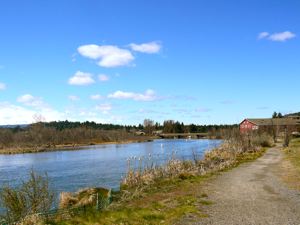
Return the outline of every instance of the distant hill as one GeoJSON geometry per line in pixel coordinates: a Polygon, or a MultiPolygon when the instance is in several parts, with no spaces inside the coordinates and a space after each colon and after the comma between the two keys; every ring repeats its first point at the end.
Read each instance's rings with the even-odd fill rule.
{"type": "Polygon", "coordinates": [[[15,125],[0,125],[0,128],[16,128],[17,127],[24,128],[30,125],[28,124],[17,124],[15,125]]]}
{"type": "Polygon", "coordinates": [[[300,116],[300,112],[298,112],[294,113],[286,114],[285,117],[294,116],[300,116]]]}

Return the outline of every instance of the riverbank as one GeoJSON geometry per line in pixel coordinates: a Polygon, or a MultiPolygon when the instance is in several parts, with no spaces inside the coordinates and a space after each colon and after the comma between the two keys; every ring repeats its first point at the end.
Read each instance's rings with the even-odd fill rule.
{"type": "Polygon", "coordinates": [[[204,190],[207,183],[217,177],[220,172],[230,170],[245,162],[250,162],[262,156],[266,149],[255,145],[248,146],[247,150],[237,143],[233,144],[228,141],[226,144],[206,154],[203,160],[193,162],[189,161],[180,162],[176,161],[172,161],[167,165],[163,167],[148,170],[143,172],[133,171],[129,173],[122,182],[121,191],[113,195],[113,202],[106,210],[99,212],[92,209],[84,214],[80,214],[67,220],[58,219],[51,224],[61,224],[85,224],[89,225],[94,224],[186,224],[186,223],[199,221],[209,215],[205,212],[205,208],[214,203],[208,199],[210,194],[204,190]]]}
{"type": "MultiPolygon", "coordinates": [[[[151,142],[139,143],[124,145],[110,145],[95,147],[90,150],[74,152],[53,152],[41,154],[8,155],[0,157],[1,172],[0,177],[0,186],[7,184],[8,180],[15,188],[22,184],[22,179],[26,178],[30,169],[34,168],[37,173],[43,175],[45,171],[51,171],[49,178],[49,183],[55,192],[57,197],[59,196],[58,190],[63,191],[74,192],[87,187],[108,187],[116,189],[120,187],[121,176],[127,173],[127,159],[131,158],[131,160],[142,158],[143,159],[148,158],[151,152],[151,160],[148,164],[144,164],[143,167],[151,166],[153,162],[156,165],[161,165],[168,161],[171,154],[177,150],[176,155],[178,159],[192,160],[194,152],[198,157],[201,160],[205,151],[218,146],[223,142],[215,140],[186,140],[176,139],[166,140],[162,139],[151,142]],[[11,180],[17,176],[21,178],[17,181],[11,180]]],[[[130,166],[134,166],[133,162],[130,166]]]]}
{"type": "MultiPolygon", "coordinates": [[[[67,220],[59,220],[52,223],[53,224],[61,225],[82,224],[88,225],[97,224],[169,224],[185,224],[200,221],[208,216],[207,212],[205,212],[205,209],[215,203],[208,199],[210,194],[205,189],[206,184],[216,178],[221,171],[217,171],[201,176],[185,176],[169,179],[164,179],[157,182],[138,192],[127,190],[127,199],[124,197],[122,192],[114,194],[114,202],[109,208],[102,212],[98,212],[93,210],[87,212],[83,215],[79,215],[67,220]]],[[[263,150],[258,153],[251,153],[238,158],[240,159],[230,167],[226,168],[226,170],[232,169],[244,162],[252,161],[258,158],[263,154],[264,150],[263,150]]]]}
{"type": "Polygon", "coordinates": [[[16,147],[10,148],[0,149],[0,154],[6,155],[13,154],[37,153],[42,152],[66,151],[71,151],[85,149],[83,148],[100,145],[119,144],[126,144],[135,143],[150,142],[156,139],[153,137],[141,137],[135,140],[117,141],[97,142],[87,143],[73,144],[57,145],[53,145],[49,146],[49,145],[45,146],[29,147],[16,147]]]}

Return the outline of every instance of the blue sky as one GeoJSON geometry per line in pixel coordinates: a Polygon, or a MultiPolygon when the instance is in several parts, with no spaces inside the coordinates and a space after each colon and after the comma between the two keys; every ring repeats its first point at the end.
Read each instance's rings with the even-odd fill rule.
{"type": "Polygon", "coordinates": [[[105,123],[137,124],[148,118],[161,122],[167,119],[179,120],[185,123],[212,124],[237,123],[246,117],[268,117],[276,110],[284,113],[300,111],[299,93],[300,73],[300,13],[300,1],[256,0],[249,1],[193,0],[158,1],[122,0],[32,1],[3,0],[0,5],[0,124],[30,123],[38,118],[48,121],[66,119],[76,121],[92,120],[105,123]]]}

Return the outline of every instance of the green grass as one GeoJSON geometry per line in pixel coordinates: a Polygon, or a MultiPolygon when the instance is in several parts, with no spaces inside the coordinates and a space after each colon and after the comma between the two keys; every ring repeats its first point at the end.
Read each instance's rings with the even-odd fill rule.
{"type": "Polygon", "coordinates": [[[204,205],[209,205],[213,204],[213,202],[206,200],[201,200],[200,203],[204,205]]]}

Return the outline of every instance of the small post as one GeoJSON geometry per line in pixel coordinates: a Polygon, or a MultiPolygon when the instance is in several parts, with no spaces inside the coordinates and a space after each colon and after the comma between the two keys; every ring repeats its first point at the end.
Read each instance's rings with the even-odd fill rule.
{"type": "Polygon", "coordinates": [[[107,201],[109,205],[112,201],[112,192],[111,194],[112,190],[113,189],[109,189],[108,196],[108,201],[107,201]]]}
{"type": "Polygon", "coordinates": [[[96,209],[98,212],[99,208],[99,194],[97,191],[96,198],[96,209]]]}

